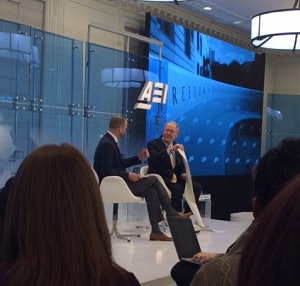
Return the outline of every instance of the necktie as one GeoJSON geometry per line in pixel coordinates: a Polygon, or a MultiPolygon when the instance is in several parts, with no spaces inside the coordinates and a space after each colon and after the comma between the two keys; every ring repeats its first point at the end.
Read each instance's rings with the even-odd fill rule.
{"type": "MultiPolygon", "coordinates": [[[[173,170],[175,166],[174,158],[175,160],[174,156],[175,157],[172,153],[172,151],[169,156],[171,162],[172,168],[173,170]]],[[[175,173],[173,173],[172,176],[171,182],[174,183],[178,182],[177,181],[177,177],[175,173]]]]}

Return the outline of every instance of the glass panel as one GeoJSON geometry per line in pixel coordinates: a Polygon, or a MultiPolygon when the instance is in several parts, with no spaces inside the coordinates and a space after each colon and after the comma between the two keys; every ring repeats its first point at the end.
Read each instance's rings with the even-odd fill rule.
{"type": "Polygon", "coordinates": [[[300,99],[299,95],[268,94],[267,119],[267,132],[266,145],[268,149],[275,147],[279,142],[288,137],[300,137],[300,128],[299,124],[300,116],[299,112],[300,106],[300,99]]]}
{"type": "Polygon", "coordinates": [[[43,69],[43,78],[42,82],[43,92],[41,98],[43,110],[42,109],[40,124],[40,142],[44,144],[49,142],[56,143],[68,142],[82,149],[82,125],[83,105],[82,90],[82,43],[71,39],[45,33],[43,41],[44,48],[43,69]]]}
{"type": "Polygon", "coordinates": [[[83,61],[82,42],[54,35],[25,26],[0,20],[0,66],[0,132],[3,137],[0,153],[0,186],[14,173],[21,161],[27,154],[38,146],[45,143],[55,143],[70,142],[82,150],[83,84],[83,61]]]}
{"type": "MultiPolygon", "coordinates": [[[[150,67],[148,58],[95,45],[89,44],[87,48],[88,67],[87,70],[87,94],[85,107],[87,105],[86,126],[85,146],[84,151],[87,158],[92,162],[95,149],[100,139],[106,133],[108,126],[108,122],[113,114],[120,114],[124,116],[128,119],[128,129],[126,135],[120,141],[121,149],[126,157],[137,154],[137,152],[145,146],[146,120],[146,110],[134,108],[147,80],[155,80],[159,79],[161,72],[161,66],[157,60],[154,59],[150,67]]],[[[153,109],[156,115],[157,107],[153,105],[153,109]]]]}
{"type": "MultiPolygon", "coordinates": [[[[0,124],[0,131],[4,142],[0,154],[0,174],[1,186],[14,173],[22,159],[31,151],[42,144],[68,142],[79,148],[92,164],[95,149],[102,135],[107,131],[109,120],[113,114],[120,114],[128,118],[128,132],[120,142],[121,148],[125,156],[135,155],[141,148],[145,147],[146,119],[146,109],[134,108],[147,80],[166,82],[166,63],[144,57],[74,40],[21,25],[4,21],[0,21],[0,124]]],[[[146,104],[153,114],[154,124],[150,123],[150,134],[156,134],[161,130],[160,121],[162,109],[161,104],[152,102],[154,90],[150,90],[146,104]]]]}
{"type": "MultiPolygon", "coordinates": [[[[120,142],[121,148],[125,156],[135,155],[141,148],[145,147],[146,119],[146,110],[134,108],[143,89],[146,81],[162,81],[167,78],[166,73],[167,69],[163,69],[163,64],[155,59],[149,63],[148,58],[78,41],[5,21],[0,21],[0,134],[1,138],[0,161],[0,188],[4,185],[7,179],[14,174],[23,158],[30,152],[40,145],[48,143],[57,144],[64,142],[71,143],[81,150],[92,165],[95,149],[102,135],[107,131],[109,120],[113,114],[120,114],[128,118],[128,132],[120,142]]],[[[146,104],[151,107],[156,124],[149,124],[158,127],[161,110],[161,104],[153,103],[153,90],[148,90],[149,97],[146,104]]],[[[146,208],[139,209],[123,206],[124,214],[124,219],[129,219],[133,216],[146,218],[146,208]]]]}
{"type": "Polygon", "coordinates": [[[39,76],[36,70],[38,67],[39,62],[37,54],[38,49],[33,35],[34,31],[29,27],[4,21],[0,21],[0,35],[1,39],[0,46],[0,126],[1,139],[0,162],[0,182],[2,186],[9,177],[13,174],[25,155],[36,147],[33,136],[34,124],[35,117],[33,113],[33,94],[35,94],[34,83],[39,76]]]}

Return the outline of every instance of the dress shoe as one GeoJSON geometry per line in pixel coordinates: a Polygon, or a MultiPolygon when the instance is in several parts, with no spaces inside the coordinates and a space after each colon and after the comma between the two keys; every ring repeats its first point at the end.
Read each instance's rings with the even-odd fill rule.
{"type": "Polygon", "coordinates": [[[173,240],[172,237],[168,237],[168,236],[162,233],[162,234],[151,233],[150,236],[150,240],[153,241],[171,241],[173,240]]]}
{"type": "Polygon", "coordinates": [[[179,218],[187,219],[188,218],[192,215],[192,212],[184,213],[179,212],[178,215],[179,218]]]}

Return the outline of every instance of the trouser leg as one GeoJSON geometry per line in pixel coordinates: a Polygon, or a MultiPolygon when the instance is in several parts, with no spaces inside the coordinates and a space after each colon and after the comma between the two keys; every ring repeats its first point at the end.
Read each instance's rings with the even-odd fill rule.
{"type": "Polygon", "coordinates": [[[185,182],[172,183],[170,183],[168,181],[167,186],[171,192],[171,204],[174,209],[178,212],[182,212],[182,202],[185,185],[185,182]]]}
{"type": "Polygon", "coordinates": [[[144,178],[137,182],[126,182],[133,193],[134,194],[138,196],[144,197],[146,201],[150,224],[153,226],[164,219],[162,214],[160,200],[159,192],[156,188],[155,179],[157,178],[151,177],[147,178],[144,178]]]}
{"type": "Polygon", "coordinates": [[[189,286],[191,283],[196,272],[199,270],[200,266],[200,265],[188,263],[183,261],[180,261],[176,263],[171,270],[171,274],[170,272],[172,278],[176,283],[177,286],[189,286]]]}
{"type": "Polygon", "coordinates": [[[159,198],[160,204],[165,211],[167,216],[176,216],[178,215],[178,211],[175,210],[171,204],[171,201],[167,192],[163,186],[156,177],[148,177],[150,178],[148,179],[152,178],[152,179],[154,182],[155,188],[158,194],[159,198]]]}
{"type": "MultiPolygon", "coordinates": [[[[193,181],[193,189],[195,200],[195,202],[199,209],[199,198],[202,192],[202,187],[200,183],[193,181]]],[[[187,203],[186,201],[184,204],[184,212],[190,212],[191,210],[188,204],[187,203]]]]}

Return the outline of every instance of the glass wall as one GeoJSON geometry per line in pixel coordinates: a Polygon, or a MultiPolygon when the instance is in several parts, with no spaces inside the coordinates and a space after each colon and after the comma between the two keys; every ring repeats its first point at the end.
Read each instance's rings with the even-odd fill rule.
{"type": "MultiPolygon", "coordinates": [[[[94,152],[100,138],[107,130],[109,120],[113,114],[120,114],[127,117],[129,123],[127,135],[120,141],[121,147],[126,156],[136,154],[145,144],[145,124],[146,110],[133,108],[147,78],[148,58],[91,44],[52,34],[14,23],[4,21],[0,21],[0,134],[1,138],[0,163],[0,186],[3,186],[6,180],[13,175],[23,158],[36,147],[48,143],[59,144],[63,142],[71,143],[83,152],[92,165],[94,152]]],[[[161,65],[157,64],[157,70],[161,65]]],[[[162,73],[157,71],[158,76],[162,73]]]]}
{"type": "Polygon", "coordinates": [[[299,95],[272,94],[268,94],[267,117],[267,131],[266,142],[267,150],[272,148],[278,145],[280,141],[288,137],[299,138],[300,136],[300,128],[299,124],[300,116],[299,112],[300,108],[300,99],[299,95]]]}

